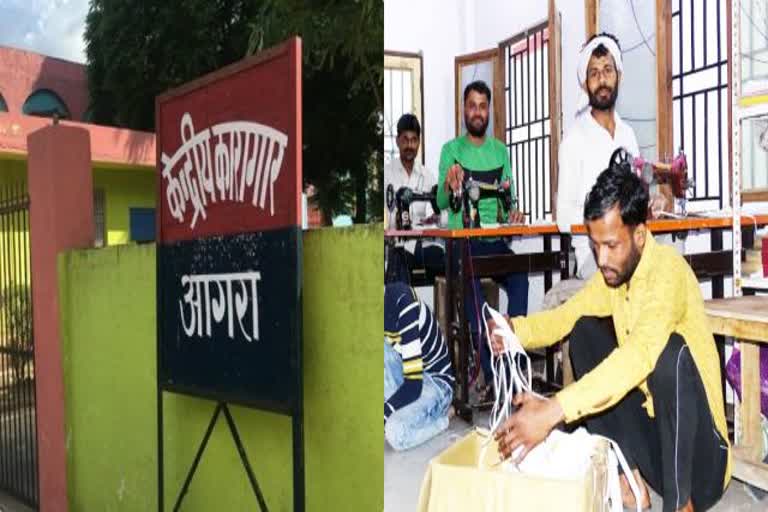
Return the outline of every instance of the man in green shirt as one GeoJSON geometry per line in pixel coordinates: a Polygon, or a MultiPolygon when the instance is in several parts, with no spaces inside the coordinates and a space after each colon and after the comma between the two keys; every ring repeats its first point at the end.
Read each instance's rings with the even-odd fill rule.
{"type": "MultiPolygon", "coordinates": [[[[508,182],[511,198],[516,197],[514,183],[510,167],[510,156],[503,142],[486,134],[488,128],[491,91],[483,81],[475,81],[466,86],[464,93],[464,117],[467,133],[452,140],[443,145],[439,166],[438,191],[437,202],[440,209],[449,209],[449,228],[458,229],[463,227],[462,212],[453,212],[449,207],[450,195],[460,190],[465,180],[471,176],[473,180],[489,184],[508,182]]],[[[480,316],[484,299],[479,284],[479,280],[475,279],[472,287],[465,297],[465,311],[470,324],[473,340],[480,345],[481,363],[487,385],[492,381],[489,346],[482,340],[480,316]]],[[[508,299],[507,315],[527,315],[528,295],[528,277],[526,273],[511,273],[498,281],[504,285],[508,299]]],[[[522,223],[525,218],[523,213],[518,211],[515,206],[506,212],[497,197],[480,198],[477,206],[481,227],[498,223],[499,218],[514,223],[522,223]]],[[[489,239],[473,238],[469,243],[472,256],[486,256],[513,253],[503,239],[489,239]]]]}

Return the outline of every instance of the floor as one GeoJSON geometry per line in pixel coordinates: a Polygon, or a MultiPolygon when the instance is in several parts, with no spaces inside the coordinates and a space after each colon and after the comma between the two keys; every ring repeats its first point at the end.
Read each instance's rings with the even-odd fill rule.
{"type": "Polygon", "coordinates": [[[34,512],[33,509],[21,503],[17,500],[6,494],[0,491],[0,512],[34,512]]]}
{"type": "MultiPolygon", "coordinates": [[[[453,418],[447,431],[424,445],[405,452],[395,452],[385,442],[384,469],[384,482],[385,512],[399,512],[416,510],[421,482],[429,460],[470,431],[472,427],[459,418],[453,418]]],[[[710,510],[714,512],[731,512],[768,511],[768,497],[759,502],[740,481],[733,480],[720,503],[710,510]]],[[[487,427],[487,413],[475,414],[475,424],[487,427]]],[[[662,510],[662,501],[658,495],[652,494],[652,510],[662,510]]]]}

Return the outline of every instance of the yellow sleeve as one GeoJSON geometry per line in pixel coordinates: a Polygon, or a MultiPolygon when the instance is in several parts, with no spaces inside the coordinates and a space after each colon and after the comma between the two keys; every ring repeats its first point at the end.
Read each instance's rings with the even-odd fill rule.
{"type": "Polygon", "coordinates": [[[630,391],[642,383],[653,370],[660,355],[686,311],[686,299],[685,272],[671,264],[667,269],[647,278],[653,281],[645,284],[643,295],[637,298],[640,310],[631,316],[636,319],[625,342],[590,372],[558,393],[556,397],[563,410],[567,422],[572,422],[584,416],[594,414],[611,407],[619,401],[630,391]]]}
{"type": "Polygon", "coordinates": [[[533,349],[551,345],[559,341],[569,334],[578,320],[583,316],[595,316],[599,317],[611,315],[610,299],[602,275],[598,272],[589,280],[584,287],[570,299],[555,309],[539,312],[526,317],[515,317],[511,321],[515,333],[525,349],[533,349]]]}

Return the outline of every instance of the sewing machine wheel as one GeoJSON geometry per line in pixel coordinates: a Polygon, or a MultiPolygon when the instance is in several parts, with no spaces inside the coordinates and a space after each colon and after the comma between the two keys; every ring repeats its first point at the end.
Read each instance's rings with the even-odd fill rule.
{"type": "Polygon", "coordinates": [[[631,156],[625,148],[621,147],[615,150],[611,155],[609,163],[609,167],[613,169],[616,168],[625,170],[631,173],[632,165],[631,156]]]}
{"type": "Polygon", "coordinates": [[[462,195],[454,192],[449,192],[449,204],[452,211],[456,213],[462,211],[462,195]]]}
{"type": "Polygon", "coordinates": [[[385,198],[387,208],[391,213],[394,209],[394,203],[395,197],[393,185],[389,184],[386,189],[385,198]]]}
{"type": "Polygon", "coordinates": [[[432,208],[434,213],[439,215],[440,214],[440,210],[437,203],[438,185],[434,185],[431,189],[430,193],[431,193],[432,196],[430,200],[430,204],[432,208]]]}

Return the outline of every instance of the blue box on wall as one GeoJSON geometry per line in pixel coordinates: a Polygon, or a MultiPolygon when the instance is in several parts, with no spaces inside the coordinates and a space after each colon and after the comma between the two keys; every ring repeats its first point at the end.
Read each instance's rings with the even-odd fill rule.
{"type": "Polygon", "coordinates": [[[130,226],[130,240],[137,242],[151,242],[155,240],[155,208],[130,208],[129,212],[130,226]]]}

